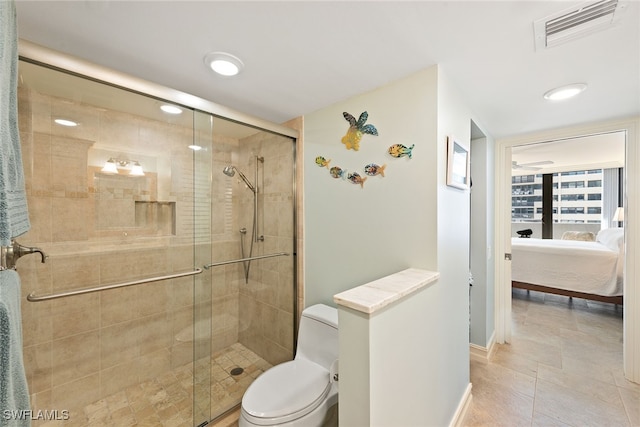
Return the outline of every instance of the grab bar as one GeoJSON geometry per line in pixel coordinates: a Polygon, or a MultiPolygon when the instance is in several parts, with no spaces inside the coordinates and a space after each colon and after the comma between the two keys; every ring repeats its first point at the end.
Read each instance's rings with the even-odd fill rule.
{"type": "Polygon", "coordinates": [[[283,256],[288,256],[291,254],[284,252],[276,253],[258,256],[239,259],[224,261],[212,263],[204,266],[202,267],[207,270],[211,268],[224,265],[243,262],[267,258],[283,256]]]}
{"type": "Polygon", "coordinates": [[[143,279],[127,282],[108,285],[100,287],[85,288],[52,294],[46,295],[38,296],[31,292],[27,297],[27,300],[31,302],[37,302],[55,299],[70,296],[78,295],[107,290],[154,282],[177,278],[185,277],[195,275],[202,273],[202,269],[197,268],[193,271],[143,279]]]}

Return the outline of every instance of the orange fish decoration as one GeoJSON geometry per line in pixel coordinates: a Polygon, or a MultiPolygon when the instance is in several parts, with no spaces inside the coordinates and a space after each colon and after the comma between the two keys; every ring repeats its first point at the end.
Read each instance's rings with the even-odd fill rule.
{"type": "Polygon", "coordinates": [[[347,179],[354,184],[359,184],[363,189],[364,182],[368,179],[365,177],[361,177],[357,172],[353,172],[348,174],[347,179]]]}

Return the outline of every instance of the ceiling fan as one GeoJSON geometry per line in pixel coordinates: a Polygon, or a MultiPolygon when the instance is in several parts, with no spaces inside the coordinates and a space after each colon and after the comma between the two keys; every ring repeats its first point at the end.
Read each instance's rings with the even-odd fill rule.
{"type": "Polygon", "coordinates": [[[554,162],[550,160],[533,162],[528,163],[520,164],[519,165],[517,161],[512,161],[512,169],[514,170],[518,169],[525,170],[539,170],[543,168],[539,167],[536,166],[539,166],[553,164],[554,162]]]}

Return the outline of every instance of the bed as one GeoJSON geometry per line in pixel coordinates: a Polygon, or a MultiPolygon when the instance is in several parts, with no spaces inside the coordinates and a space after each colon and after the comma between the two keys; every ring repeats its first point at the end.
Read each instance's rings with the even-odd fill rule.
{"type": "Polygon", "coordinates": [[[612,228],[599,231],[594,241],[523,238],[512,238],[512,287],[618,304],[622,304],[623,295],[624,232],[622,228],[612,228]]]}

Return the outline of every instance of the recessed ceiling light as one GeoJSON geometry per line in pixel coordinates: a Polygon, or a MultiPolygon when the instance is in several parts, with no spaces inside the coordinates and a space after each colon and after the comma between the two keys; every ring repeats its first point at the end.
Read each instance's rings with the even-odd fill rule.
{"type": "Polygon", "coordinates": [[[64,119],[56,119],[53,121],[57,124],[64,126],[70,127],[74,127],[78,125],[78,123],[70,120],[64,119]]]}
{"type": "Polygon", "coordinates": [[[188,148],[192,149],[194,151],[198,151],[202,149],[202,147],[198,145],[189,145],[188,148]]]}
{"type": "Polygon", "coordinates": [[[178,115],[176,114],[180,114],[184,111],[182,109],[176,106],[167,104],[164,104],[159,108],[163,111],[169,114],[173,114],[178,115]]]}
{"type": "Polygon", "coordinates": [[[575,96],[584,91],[587,87],[587,85],[583,83],[577,83],[564,86],[550,90],[544,94],[544,98],[550,100],[562,100],[570,98],[575,96]]]}
{"type": "Polygon", "coordinates": [[[205,55],[204,60],[205,64],[218,74],[225,76],[234,76],[241,72],[244,66],[241,60],[235,56],[224,52],[212,52],[205,55]]]}

